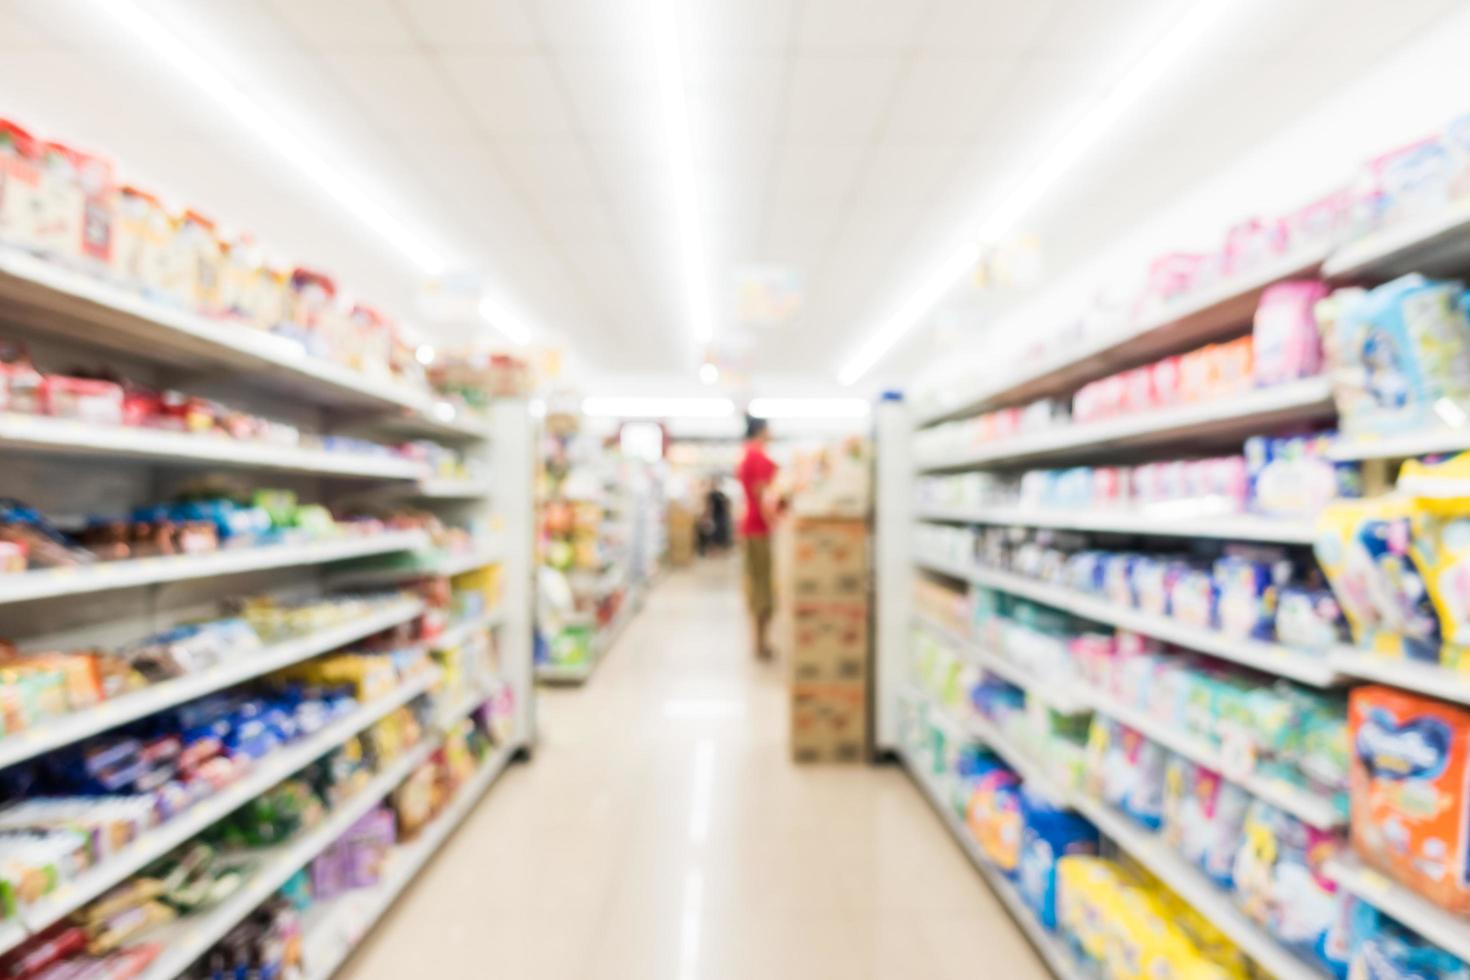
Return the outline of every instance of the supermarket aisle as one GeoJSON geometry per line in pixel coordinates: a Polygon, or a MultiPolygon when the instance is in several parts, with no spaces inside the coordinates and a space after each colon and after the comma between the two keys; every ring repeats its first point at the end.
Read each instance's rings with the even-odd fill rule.
{"type": "Polygon", "coordinates": [[[657,590],[587,689],[548,691],[541,700],[542,742],[534,764],[511,770],[343,975],[351,980],[400,980],[404,977],[633,980],[967,978],[982,974],[1017,980],[1045,975],[1034,956],[903,773],[896,768],[795,767],[786,754],[784,690],[780,670],[751,663],[743,630],[735,561],[674,575],[657,590]]]}

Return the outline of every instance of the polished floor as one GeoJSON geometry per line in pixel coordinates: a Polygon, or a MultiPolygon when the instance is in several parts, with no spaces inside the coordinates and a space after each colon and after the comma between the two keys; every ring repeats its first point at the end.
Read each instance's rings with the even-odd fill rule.
{"type": "Polygon", "coordinates": [[[785,743],[785,687],[780,667],[751,662],[734,564],[718,561],[665,578],[586,688],[543,692],[539,702],[540,742],[533,762],[510,770],[342,973],[347,980],[459,980],[463,978],[638,980],[957,980],[982,977],[1022,980],[1047,974],[907,777],[896,767],[798,767],[790,762],[785,743]]]}

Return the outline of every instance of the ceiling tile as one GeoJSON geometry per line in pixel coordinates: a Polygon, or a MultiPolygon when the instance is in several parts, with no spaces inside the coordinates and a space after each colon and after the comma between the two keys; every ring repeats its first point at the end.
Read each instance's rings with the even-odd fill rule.
{"type": "Polygon", "coordinates": [[[512,184],[541,199],[595,197],[600,193],[583,146],[574,140],[520,140],[504,142],[500,147],[507,176],[512,184]]]}
{"type": "Polygon", "coordinates": [[[962,156],[961,152],[953,147],[884,143],[877,147],[868,161],[856,191],[858,199],[873,206],[896,207],[921,204],[929,200],[937,187],[952,175],[962,156]]]}
{"type": "Polygon", "coordinates": [[[571,134],[572,127],[565,101],[546,57],[538,54],[491,55],[445,52],[437,56],[454,81],[458,93],[483,130],[494,135],[510,137],[564,137],[571,134]]]}
{"type": "Polygon", "coordinates": [[[453,49],[500,49],[533,47],[539,43],[538,34],[521,0],[395,0],[402,17],[422,42],[438,47],[453,49]]]}
{"type": "MultiPolygon", "coordinates": [[[[680,0],[676,5],[680,13],[685,37],[690,48],[701,53],[773,53],[787,47],[792,39],[796,0],[680,0]]],[[[689,62],[691,67],[697,59],[691,58],[689,62]]]]}
{"type": "Polygon", "coordinates": [[[893,106],[887,116],[884,134],[885,140],[958,144],[973,135],[989,109],[1006,91],[1007,82],[1017,66],[1015,59],[999,56],[978,58],[926,55],[915,60],[901,79],[893,106]]]}
{"type": "Polygon", "coordinates": [[[319,50],[337,50],[370,47],[379,48],[406,48],[414,45],[414,39],[397,13],[391,0],[266,0],[271,10],[294,30],[308,47],[319,50]]]}
{"type": "Polygon", "coordinates": [[[803,51],[858,53],[896,53],[910,45],[926,9],[924,4],[907,0],[888,0],[884,2],[844,0],[803,0],[798,28],[798,46],[803,51]]]}
{"type": "Polygon", "coordinates": [[[582,0],[530,0],[528,8],[539,24],[546,43],[555,49],[615,48],[619,49],[649,47],[651,42],[655,4],[647,2],[633,4],[582,0]]]}
{"type": "Polygon", "coordinates": [[[775,196],[789,202],[799,202],[818,199],[843,198],[850,192],[859,167],[869,151],[867,144],[825,145],[787,144],[778,149],[773,179],[775,196]]]}
{"type": "Polygon", "coordinates": [[[788,139],[817,143],[865,141],[872,137],[889,102],[901,62],[897,57],[873,56],[857,57],[801,56],[795,63],[788,97],[785,133],[788,139]]]}
{"type": "Polygon", "coordinates": [[[462,134],[471,129],[472,121],[463,114],[441,70],[425,53],[331,52],[322,57],[348,91],[360,102],[363,112],[389,133],[446,136],[462,134]]]}
{"type": "Polygon", "coordinates": [[[920,30],[919,42],[926,50],[971,54],[1019,54],[1028,50],[1040,34],[1050,13],[1060,5],[1060,0],[935,0],[933,9],[920,30]]]}

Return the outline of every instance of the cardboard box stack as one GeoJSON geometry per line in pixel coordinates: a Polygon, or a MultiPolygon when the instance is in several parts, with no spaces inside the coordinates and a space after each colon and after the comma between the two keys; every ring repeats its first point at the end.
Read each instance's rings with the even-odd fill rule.
{"type": "Polygon", "coordinates": [[[693,511],[683,503],[670,502],[667,509],[667,524],[668,556],[670,564],[675,567],[684,567],[692,563],[695,553],[695,516],[693,511]]]}
{"type": "Polygon", "coordinates": [[[791,739],[794,759],[801,762],[860,761],[867,757],[868,730],[869,624],[869,555],[868,528],[865,519],[793,516],[784,523],[780,581],[778,643],[788,661],[791,681],[791,739]]]}

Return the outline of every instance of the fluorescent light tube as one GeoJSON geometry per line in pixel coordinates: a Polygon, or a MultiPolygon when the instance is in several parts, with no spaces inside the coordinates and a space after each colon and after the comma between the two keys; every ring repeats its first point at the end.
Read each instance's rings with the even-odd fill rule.
{"type": "Polygon", "coordinates": [[[698,192],[695,171],[686,84],[681,48],[680,11],[683,0],[659,0],[653,5],[654,15],[652,26],[658,72],[665,155],[668,165],[684,293],[685,313],[693,342],[700,349],[712,339],[714,331],[713,312],[707,273],[705,245],[699,225],[698,192]]]}
{"type": "Polygon", "coordinates": [[[526,324],[487,294],[482,296],[478,305],[478,312],[483,319],[513,343],[519,346],[525,346],[530,342],[531,332],[526,324]]]}
{"type": "Polygon", "coordinates": [[[752,416],[765,419],[856,419],[868,417],[870,405],[867,399],[854,397],[757,397],[751,399],[747,412],[752,416]]]}
{"type": "Polygon", "coordinates": [[[1081,112],[1073,125],[993,208],[973,221],[972,242],[959,247],[929,273],[924,281],[839,370],[840,383],[852,385],[919,324],[957,282],[973,268],[980,254],[978,242],[993,243],[1011,231],[1020,219],[1045,193],[1112,129],[1121,117],[1144,97],[1211,27],[1230,4],[1231,0],[1198,0],[1108,91],[1081,112]]]}
{"type": "Polygon", "coordinates": [[[445,264],[445,252],[424,233],[380,203],[381,197],[354,183],[341,166],[330,163],[305,140],[282,124],[276,116],[215,67],[206,55],[170,29],[165,22],[131,0],[93,0],[87,6],[93,14],[108,18],[118,31],[132,38],[139,48],[172,67],[191,88],[206,94],[241,126],[255,134],[260,144],[274,150],[282,159],[397,252],[406,257],[426,276],[441,273],[445,264]]]}
{"type": "Polygon", "coordinates": [[[585,415],[592,417],[655,419],[702,418],[726,418],[735,415],[735,407],[732,399],[719,397],[591,396],[582,400],[582,410],[585,415]]]}

